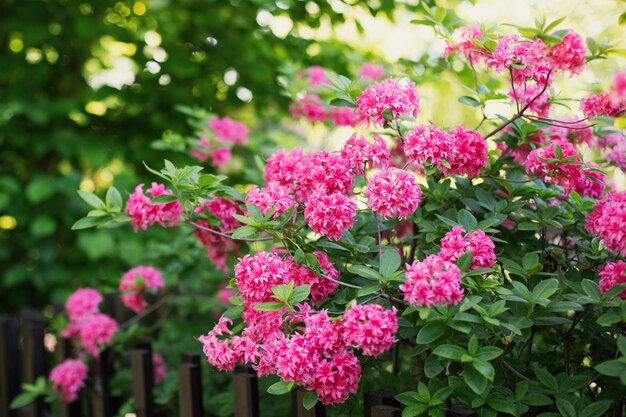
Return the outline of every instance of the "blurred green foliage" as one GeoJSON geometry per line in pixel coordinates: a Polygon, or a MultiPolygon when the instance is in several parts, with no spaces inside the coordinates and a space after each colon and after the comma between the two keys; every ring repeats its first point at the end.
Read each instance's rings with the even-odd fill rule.
{"type": "MultiPolygon", "coordinates": [[[[253,126],[259,117],[287,110],[288,102],[277,86],[278,69],[288,60],[306,65],[322,62],[340,73],[347,66],[346,47],[340,43],[320,42],[286,34],[283,39],[276,36],[263,19],[277,14],[285,21],[317,27],[323,19],[334,23],[344,21],[344,15],[334,11],[326,2],[282,1],[191,0],[93,1],[1,0],[0,7],[0,266],[2,270],[0,312],[14,311],[24,306],[41,307],[51,302],[60,303],[70,291],[79,286],[92,286],[106,289],[115,285],[123,270],[146,260],[164,236],[157,231],[135,234],[130,230],[71,232],[71,224],[84,213],[85,207],[75,193],[77,188],[102,194],[111,183],[121,190],[130,191],[138,183],[151,181],[141,163],[160,165],[164,155],[148,146],[166,130],[185,131],[185,116],[173,110],[175,104],[203,107],[221,115],[230,114],[253,126]],[[252,100],[244,103],[236,92],[242,87],[252,92],[252,100]],[[225,84],[224,73],[234,68],[235,83],[225,84]],[[305,51],[313,43],[319,44],[319,51],[313,58],[305,51]]],[[[178,154],[167,158],[184,163],[187,156],[178,154]]],[[[393,2],[384,2],[387,11],[393,10],[393,2]]]]}

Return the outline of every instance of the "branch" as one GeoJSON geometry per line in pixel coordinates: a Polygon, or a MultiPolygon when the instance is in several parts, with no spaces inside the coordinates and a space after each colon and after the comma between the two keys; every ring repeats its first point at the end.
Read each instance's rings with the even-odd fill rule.
{"type": "Polygon", "coordinates": [[[508,370],[519,378],[524,380],[526,381],[530,381],[530,378],[529,378],[522,374],[509,364],[503,359],[499,359],[498,362],[502,365],[508,370]]]}
{"type": "Polygon", "coordinates": [[[219,236],[227,238],[232,240],[236,240],[249,242],[264,241],[268,241],[273,240],[273,237],[251,238],[233,238],[232,235],[226,234],[204,226],[198,224],[192,221],[187,222],[194,227],[200,230],[206,231],[219,236]]]}
{"type": "Polygon", "coordinates": [[[123,323],[119,326],[119,330],[122,330],[128,327],[134,323],[144,318],[159,308],[168,300],[173,296],[170,294],[160,299],[156,302],[147,308],[123,323]]]}

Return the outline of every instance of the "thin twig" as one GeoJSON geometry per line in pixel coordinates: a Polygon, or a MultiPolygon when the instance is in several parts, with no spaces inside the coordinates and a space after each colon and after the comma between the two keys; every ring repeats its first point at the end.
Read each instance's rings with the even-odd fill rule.
{"type": "Polygon", "coordinates": [[[147,308],[123,323],[119,326],[119,330],[123,330],[131,325],[136,322],[139,321],[158,309],[160,307],[169,299],[173,296],[171,294],[162,298],[147,308]]]}
{"type": "Polygon", "coordinates": [[[501,364],[508,370],[519,378],[528,381],[531,379],[522,374],[514,368],[503,359],[499,359],[498,362],[501,364]]]}
{"type": "Polygon", "coordinates": [[[268,241],[273,240],[273,237],[251,238],[235,238],[231,235],[217,231],[213,229],[200,225],[197,223],[190,221],[189,224],[198,229],[209,232],[213,234],[227,238],[233,240],[245,241],[249,242],[264,241],[268,241]]]}

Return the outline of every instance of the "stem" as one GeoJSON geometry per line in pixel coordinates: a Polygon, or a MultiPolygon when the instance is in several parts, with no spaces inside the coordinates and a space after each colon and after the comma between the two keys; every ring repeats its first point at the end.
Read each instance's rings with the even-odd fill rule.
{"type": "Polygon", "coordinates": [[[357,285],[347,283],[330,277],[325,274],[322,274],[322,277],[330,281],[350,288],[356,289],[360,289],[363,288],[357,285]]]}
{"type": "Polygon", "coordinates": [[[415,257],[416,249],[417,245],[417,241],[416,237],[418,232],[418,227],[416,223],[412,222],[413,235],[412,238],[409,255],[406,263],[408,264],[413,262],[415,257]]]}
{"type": "Polygon", "coordinates": [[[576,326],[584,316],[589,309],[589,305],[586,305],[584,310],[577,312],[573,319],[572,323],[570,327],[563,336],[564,348],[564,366],[566,374],[570,374],[570,368],[569,364],[570,360],[570,354],[569,350],[570,344],[570,338],[576,326]]]}
{"type": "Polygon", "coordinates": [[[547,90],[548,84],[548,79],[550,75],[551,70],[547,73],[546,81],[542,89],[538,94],[534,97],[514,116],[508,120],[503,124],[485,136],[484,139],[486,139],[494,135],[502,130],[507,126],[523,116],[524,112],[547,90]]]}
{"type": "Polygon", "coordinates": [[[499,359],[498,362],[508,370],[519,378],[524,380],[526,381],[530,381],[530,378],[529,378],[522,374],[514,368],[503,359],[499,359]]]}
{"type": "Polygon", "coordinates": [[[119,326],[119,330],[122,330],[128,327],[134,323],[144,318],[162,306],[166,301],[172,297],[171,294],[162,298],[147,308],[123,323],[119,326]]]}
{"type": "Polygon", "coordinates": [[[233,238],[232,235],[226,234],[204,226],[198,224],[192,221],[187,222],[194,227],[200,230],[206,231],[219,236],[227,238],[233,240],[245,241],[249,242],[264,241],[268,241],[273,240],[273,237],[251,238],[233,238]]]}

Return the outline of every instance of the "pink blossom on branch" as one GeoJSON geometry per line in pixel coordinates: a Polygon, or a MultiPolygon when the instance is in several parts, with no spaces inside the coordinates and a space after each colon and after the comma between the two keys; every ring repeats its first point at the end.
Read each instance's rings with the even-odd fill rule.
{"type": "Polygon", "coordinates": [[[343,233],[343,231],[351,228],[355,221],[356,211],[356,204],[351,198],[339,192],[327,194],[319,192],[311,195],[305,205],[304,215],[310,228],[316,233],[323,235],[333,240],[339,240],[343,233]]]}
{"type": "Polygon", "coordinates": [[[466,233],[462,227],[456,226],[441,239],[441,249],[439,255],[447,261],[456,262],[462,255],[468,251],[472,251],[473,255],[471,269],[487,268],[492,267],[496,260],[496,256],[494,251],[495,245],[491,239],[487,236],[483,230],[466,233]]]}
{"type": "Polygon", "coordinates": [[[342,323],[345,341],[349,345],[361,350],[365,356],[378,356],[390,348],[397,340],[394,336],[398,329],[398,325],[396,313],[396,309],[388,310],[379,305],[374,304],[364,305],[358,305],[355,300],[345,313],[342,323]]]}
{"type": "Polygon", "coordinates": [[[248,143],[248,129],[246,125],[240,122],[238,122],[228,117],[219,118],[214,116],[209,123],[209,128],[213,133],[216,141],[221,142],[227,142],[235,144],[244,145],[248,143]]]}
{"type": "Polygon", "coordinates": [[[368,206],[384,218],[402,218],[410,216],[416,210],[420,203],[420,199],[422,195],[422,191],[413,174],[407,171],[395,168],[392,168],[380,171],[372,176],[369,180],[365,191],[368,206]]]}
{"type": "Polygon", "coordinates": [[[449,305],[458,303],[463,297],[463,292],[461,288],[461,277],[459,269],[455,264],[437,255],[430,255],[422,261],[416,261],[412,264],[407,265],[406,282],[400,286],[400,290],[404,293],[404,298],[410,305],[425,306],[430,307],[434,305],[441,304],[449,305]]]}
{"type": "Polygon", "coordinates": [[[429,163],[438,167],[441,172],[445,169],[444,163],[449,164],[453,159],[456,152],[455,144],[450,133],[441,129],[434,125],[423,125],[416,128],[405,133],[404,140],[404,151],[409,161],[422,165],[429,163]]]}
{"type": "Polygon", "coordinates": [[[277,218],[279,216],[289,208],[297,205],[297,203],[290,188],[276,184],[272,184],[260,189],[254,185],[252,186],[246,195],[245,200],[246,203],[251,203],[258,207],[264,215],[268,213],[273,209],[275,210],[273,218],[277,218]]]}
{"type": "Polygon", "coordinates": [[[362,77],[369,78],[373,80],[377,80],[383,77],[386,71],[383,66],[372,64],[374,63],[367,62],[362,65],[357,72],[357,75],[362,77]]]}
{"type": "Polygon", "coordinates": [[[135,231],[142,229],[147,229],[147,227],[157,223],[163,227],[173,227],[177,225],[182,214],[182,208],[179,201],[175,200],[167,203],[155,204],[151,203],[153,198],[162,195],[172,195],[172,190],[166,190],[164,185],[153,182],[151,188],[145,191],[152,197],[148,197],[143,191],[143,184],[139,184],[129,198],[127,202],[126,214],[131,218],[131,222],[135,231]]]}
{"type": "Polygon", "coordinates": [[[99,304],[103,301],[103,297],[97,290],[90,288],[80,288],[69,296],[65,304],[65,308],[70,321],[79,321],[93,314],[97,313],[99,304]]]}
{"type": "MultiPolygon", "coordinates": [[[[290,265],[290,277],[295,280],[295,285],[298,286],[307,284],[311,286],[310,293],[311,302],[318,303],[324,300],[334,293],[337,289],[339,284],[323,277],[318,276],[314,271],[302,265],[292,262],[290,265]]],[[[329,260],[327,254],[317,251],[313,253],[316,257],[322,269],[326,271],[324,275],[329,277],[335,281],[339,280],[340,276],[339,272],[329,260]]]]}
{"type": "Polygon", "coordinates": [[[357,121],[381,127],[387,123],[382,113],[387,110],[391,111],[391,115],[394,119],[401,115],[409,116],[415,118],[419,115],[419,95],[414,83],[405,80],[401,80],[394,78],[388,78],[382,81],[376,82],[365,89],[361,95],[356,100],[356,115],[357,121]]]}
{"type": "Polygon", "coordinates": [[[154,292],[163,287],[165,283],[159,271],[154,268],[145,266],[138,266],[126,272],[122,277],[119,284],[119,291],[122,293],[121,298],[124,305],[137,313],[144,309],[148,305],[144,298],[145,292],[148,289],[154,292]]]}
{"type": "Polygon", "coordinates": [[[604,245],[609,251],[626,257],[626,192],[608,194],[604,199],[597,202],[592,212],[587,215],[587,222],[585,226],[589,233],[598,234],[604,245]]]}
{"type": "Polygon", "coordinates": [[[275,301],[273,298],[272,287],[280,284],[285,284],[290,281],[289,274],[289,265],[277,255],[267,252],[258,252],[253,255],[247,255],[240,259],[238,263],[235,267],[235,278],[238,289],[243,300],[252,304],[275,301]]]}
{"type": "Polygon", "coordinates": [[[470,179],[480,175],[480,170],[487,165],[487,143],[479,132],[472,130],[468,130],[459,125],[456,129],[450,132],[454,143],[455,151],[453,158],[449,162],[451,168],[442,167],[442,171],[447,175],[467,175],[470,179]]]}
{"type": "Polygon", "coordinates": [[[52,390],[57,393],[62,401],[68,402],[72,402],[78,399],[78,392],[84,387],[88,372],[88,366],[80,360],[71,359],[67,359],[52,369],[49,376],[49,380],[53,383],[52,390]]]}
{"type": "Polygon", "coordinates": [[[100,348],[109,342],[118,329],[118,325],[116,321],[107,315],[100,313],[95,313],[80,323],[79,337],[83,348],[89,353],[94,356],[98,355],[100,348]]]}
{"type": "Polygon", "coordinates": [[[165,362],[163,358],[159,353],[153,352],[152,357],[154,376],[154,383],[157,384],[163,380],[164,380],[167,374],[167,368],[165,362]]]}
{"type": "Polygon", "coordinates": [[[465,56],[468,61],[474,63],[478,63],[479,59],[487,55],[488,51],[474,44],[473,40],[481,40],[483,35],[479,25],[468,25],[455,29],[450,40],[446,42],[446,46],[443,57],[448,58],[451,53],[457,52],[465,56]]]}
{"type": "MultiPolygon", "coordinates": [[[[602,293],[605,293],[615,286],[621,284],[626,284],[626,262],[622,261],[616,262],[609,262],[601,268],[599,273],[600,277],[599,286],[602,293]]],[[[626,300],[626,289],[617,296],[626,300]]]]}
{"type": "Polygon", "coordinates": [[[566,196],[571,191],[583,173],[580,164],[581,160],[576,149],[570,142],[562,141],[553,141],[550,145],[539,148],[530,152],[525,163],[525,168],[527,173],[541,177],[545,182],[562,186],[564,187],[566,196]],[[555,147],[557,143],[561,150],[561,158],[557,158],[555,152],[555,147]],[[549,158],[559,160],[554,162],[548,162],[549,158]],[[562,158],[573,157],[568,160],[562,162],[562,158]]]}

